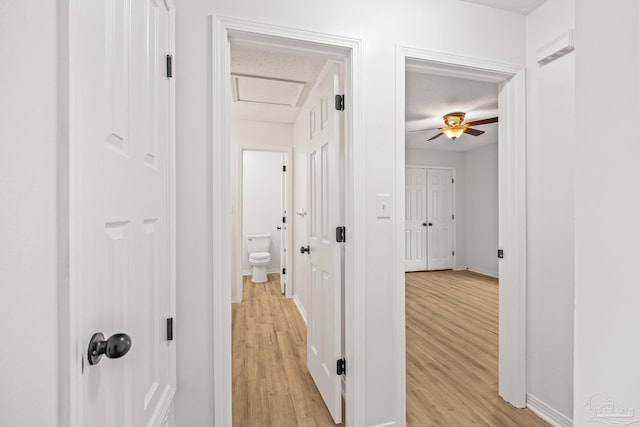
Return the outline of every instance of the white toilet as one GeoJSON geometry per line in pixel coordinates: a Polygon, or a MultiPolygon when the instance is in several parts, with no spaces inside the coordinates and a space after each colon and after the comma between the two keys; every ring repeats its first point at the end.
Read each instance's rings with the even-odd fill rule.
{"type": "Polygon", "coordinates": [[[249,256],[249,261],[253,271],[252,278],[252,283],[262,283],[268,281],[267,274],[267,266],[270,262],[270,254],[269,252],[271,240],[271,234],[252,234],[247,236],[247,245],[249,256]]]}

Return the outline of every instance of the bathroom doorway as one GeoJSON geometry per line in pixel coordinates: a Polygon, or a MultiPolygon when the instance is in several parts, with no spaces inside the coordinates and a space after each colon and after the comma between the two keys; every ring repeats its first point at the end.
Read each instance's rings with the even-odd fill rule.
{"type": "Polygon", "coordinates": [[[291,221],[289,221],[291,185],[289,162],[291,155],[291,149],[286,147],[264,147],[248,146],[239,142],[236,161],[238,182],[236,194],[237,199],[235,216],[236,222],[235,232],[237,268],[237,275],[232,288],[233,302],[242,302],[243,283],[250,283],[253,272],[249,258],[248,235],[269,235],[270,240],[269,255],[270,260],[266,266],[266,273],[270,275],[278,274],[281,294],[288,295],[292,292],[287,285],[286,268],[290,263],[291,230],[287,229],[291,221]]]}

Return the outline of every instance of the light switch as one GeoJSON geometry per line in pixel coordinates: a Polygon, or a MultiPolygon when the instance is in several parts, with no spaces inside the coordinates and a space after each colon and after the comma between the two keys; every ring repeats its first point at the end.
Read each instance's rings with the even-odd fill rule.
{"type": "Polygon", "coordinates": [[[378,219],[385,218],[390,218],[392,210],[391,201],[391,194],[378,194],[376,198],[376,215],[378,219]]]}

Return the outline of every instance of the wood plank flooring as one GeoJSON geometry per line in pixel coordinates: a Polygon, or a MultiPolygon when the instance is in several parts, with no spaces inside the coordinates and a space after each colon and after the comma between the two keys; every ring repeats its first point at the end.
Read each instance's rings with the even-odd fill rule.
{"type": "MultiPolygon", "coordinates": [[[[448,427],[488,426],[507,426],[540,427],[549,425],[527,410],[515,409],[497,395],[497,368],[498,289],[496,280],[472,273],[444,271],[406,274],[407,408],[407,427],[443,426],[448,427]]],[[[245,278],[243,303],[233,305],[233,427],[330,427],[334,424],[306,368],[306,327],[294,303],[280,294],[279,275],[269,275],[269,282],[262,284],[250,283],[250,277],[245,278]]]]}
{"type": "Polygon", "coordinates": [[[331,427],[335,425],[306,367],[306,326],[294,302],[280,294],[279,274],[268,274],[269,281],[265,283],[251,283],[250,276],[245,276],[243,291],[243,302],[232,306],[233,383],[232,414],[234,427],[331,427]]]}
{"type": "Polygon", "coordinates": [[[516,409],[498,396],[498,280],[465,271],[412,272],[406,274],[406,331],[407,353],[407,425],[411,427],[444,426],[513,426],[536,427],[549,425],[527,409],[516,409]]]}

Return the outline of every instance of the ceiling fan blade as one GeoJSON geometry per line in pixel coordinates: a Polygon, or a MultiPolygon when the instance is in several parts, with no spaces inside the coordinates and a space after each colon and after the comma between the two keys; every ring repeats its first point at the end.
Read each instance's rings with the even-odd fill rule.
{"type": "Polygon", "coordinates": [[[474,136],[478,136],[484,133],[486,132],[484,131],[470,128],[466,128],[463,132],[474,136]]]}
{"type": "Polygon", "coordinates": [[[411,130],[408,132],[417,132],[431,130],[441,130],[442,128],[437,127],[435,128],[427,128],[423,129],[411,130]]]}
{"type": "Polygon", "coordinates": [[[474,121],[465,123],[465,125],[470,126],[475,126],[492,123],[498,122],[498,117],[492,117],[494,118],[489,118],[481,120],[474,121]]]}
{"type": "Polygon", "coordinates": [[[445,134],[442,132],[439,133],[431,138],[426,141],[431,141],[445,134]]]}

